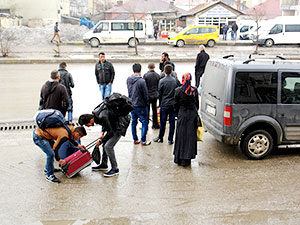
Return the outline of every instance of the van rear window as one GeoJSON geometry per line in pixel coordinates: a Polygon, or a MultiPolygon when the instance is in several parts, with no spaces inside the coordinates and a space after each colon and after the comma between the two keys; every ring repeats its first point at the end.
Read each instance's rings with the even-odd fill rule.
{"type": "Polygon", "coordinates": [[[277,103],[277,73],[273,72],[238,72],[235,77],[234,98],[234,104],[272,104],[277,103]]]}

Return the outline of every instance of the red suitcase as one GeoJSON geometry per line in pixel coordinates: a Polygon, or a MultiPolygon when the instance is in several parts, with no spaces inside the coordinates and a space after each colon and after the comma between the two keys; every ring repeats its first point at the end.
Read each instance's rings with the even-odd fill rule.
{"type": "MultiPolygon", "coordinates": [[[[66,164],[62,169],[63,173],[69,178],[73,177],[75,175],[82,170],[90,165],[93,161],[93,160],[89,151],[87,150],[79,150],[74,153],[63,160],[67,163],[66,164]]],[[[97,139],[91,143],[87,146],[87,149],[93,146],[98,139],[97,139]]]]}
{"type": "Polygon", "coordinates": [[[69,178],[73,177],[76,174],[82,170],[90,165],[93,161],[90,153],[86,150],[82,151],[83,150],[79,150],[76,152],[64,159],[67,164],[63,167],[63,173],[69,178]]]}

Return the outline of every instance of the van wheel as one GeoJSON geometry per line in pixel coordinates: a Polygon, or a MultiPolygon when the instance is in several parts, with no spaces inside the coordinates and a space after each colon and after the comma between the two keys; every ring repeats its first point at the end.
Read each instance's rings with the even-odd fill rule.
{"type": "Polygon", "coordinates": [[[130,38],[128,41],[128,45],[131,47],[135,47],[135,45],[137,46],[138,44],[138,40],[136,37],[136,42],[134,42],[134,38],[130,38]],[[136,43],[136,44],[135,44],[135,43],[136,43]]]}
{"type": "Polygon", "coordinates": [[[240,147],[243,153],[250,159],[258,160],[264,158],[270,154],[272,150],[274,145],[273,142],[274,142],[272,137],[269,132],[268,132],[264,130],[255,130],[245,135],[245,137],[241,140],[240,147]]]}
{"type": "Polygon", "coordinates": [[[210,40],[207,42],[207,46],[210,47],[214,47],[215,45],[215,41],[214,40],[210,40]]]}
{"type": "Polygon", "coordinates": [[[91,47],[98,47],[100,43],[98,39],[96,38],[92,38],[91,37],[90,42],[91,47]]]}
{"type": "Polygon", "coordinates": [[[179,40],[176,42],[176,46],[179,47],[183,47],[185,44],[183,40],[179,40]]]}
{"type": "Polygon", "coordinates": [[[265,46],[268,47],[272,47],[274,43],[275,42],[271,39],[267,39],[265,42],[265,46]]]}

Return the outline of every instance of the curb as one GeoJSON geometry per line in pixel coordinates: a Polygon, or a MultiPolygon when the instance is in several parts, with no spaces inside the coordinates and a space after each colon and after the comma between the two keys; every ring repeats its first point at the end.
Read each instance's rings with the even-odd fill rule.
{"type": "MultiPolygon", "coordinates": [[[[215,45],[224,46],[249,46],[254,45],[252,42],[246,41],[220,41],[215,45]]],[[[167,42],[168,41],[145,41],[147,42],[143,42],[139,45],[168,45],[167,42]]],[[[89,45],[82,42],[64,42],[60,44],[63,45],[89,45]]],[[[115,43],[108,43],[104,44],[100,44],[103,45],[115,45],[117,44],[115,43]]],[[[116,45],[127,45],[126,43],[120,43],[116,45]]]]}

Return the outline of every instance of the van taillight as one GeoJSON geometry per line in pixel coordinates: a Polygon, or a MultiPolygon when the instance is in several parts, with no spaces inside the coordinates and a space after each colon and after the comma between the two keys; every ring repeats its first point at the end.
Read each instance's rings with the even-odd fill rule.
{"type": "Polygon", "coordinates": [[[224,125],[231,126],[232,108],[231,106],[224,106],[224,125]]]}

